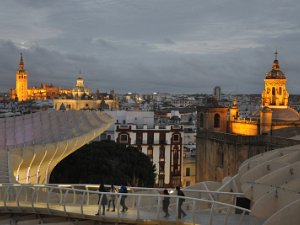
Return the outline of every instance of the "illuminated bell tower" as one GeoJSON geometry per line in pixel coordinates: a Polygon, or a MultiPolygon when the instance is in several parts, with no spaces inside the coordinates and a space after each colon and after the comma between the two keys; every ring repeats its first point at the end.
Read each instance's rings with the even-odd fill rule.
{"type": "Polygon", "coordinates": [[[27,73],[24,68],[24,63],[22,54],[21,52],[20,57],[19,68],[17,72],[16,73],[16,95],[18,99],[19,103],[21,101],[26,101],[28,97],[27,92],[28,86],[28,82],[27,73]]]}
{"type": "Polygon", "coordinates": [[[277,58],[278,53],[276,50],[275,55],[275,59],[273,62],[272,69],[270,72],[266,73],[265,80],[264,78],[265,86],[264,90],[262,93],[262,107],[266,106],[270,108],[287,108],[288,106],[288,99],[289,95],[286,89],[286,75],[280,70],[279,61],[277,58]]]}

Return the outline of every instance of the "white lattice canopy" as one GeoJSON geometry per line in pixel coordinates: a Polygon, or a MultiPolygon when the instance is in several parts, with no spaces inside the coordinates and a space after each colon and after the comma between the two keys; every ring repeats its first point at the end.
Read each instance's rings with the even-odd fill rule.
{"type": "Polygon", "coordinates": [[[38,183],[47,183],[51,172],[58,163],[67,156],[105,131],[113,122],[111,117],[104,113],[99,111],[45,111],[41,112],[17,117],[3,118],[0,119],[0,183],[10,183],[14,182],[35,184],[38,183]]]}

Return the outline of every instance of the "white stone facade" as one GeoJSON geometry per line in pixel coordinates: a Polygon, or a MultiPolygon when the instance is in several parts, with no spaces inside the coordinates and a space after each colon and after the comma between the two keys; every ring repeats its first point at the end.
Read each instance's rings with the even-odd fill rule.
{"type": "Polygon", "coordinates": [[[145,154],[152,160],[156,167],[157,176],[156,181],[156,185],[160,187],[174,187],[181,184],[181,176],[183,157],[183,126],[172,125],[164,126],[165,127],[143,125],[139,126],[135,124],[125,124],[115,123],[115,138],[116,142],[137,147],[139,150],[145,154]]]}

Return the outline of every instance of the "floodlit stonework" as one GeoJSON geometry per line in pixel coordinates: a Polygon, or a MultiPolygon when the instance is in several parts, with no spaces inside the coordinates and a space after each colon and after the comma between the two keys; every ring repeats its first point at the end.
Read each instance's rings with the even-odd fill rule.
{"type": "Polygon", "coordinates": [[[58,163],[67,156],[105,131],[113,122],[111,117],[104,113],[99,111],[43,111],[41,112],[17,117],[3,118],[0,119],[0,163],[1,170],[0,177],[0,183],[13,183],[15,182],[33,184],[44,183],[48,183],[51,172],[58,163]]]}
{"type": "Polygon", "coordinates": [[[261,108],[249,118],[241,120],[240,111],[235,98],[233,105],[228,108],[220,104],[212,98],[205,106],[199,106],[197,110],[198,121],[197,134],[197,147],[196,160],[197,176],[196,181],[211,180],[221,181],[224,177],[234,175],[243,161],[257,154],[272,150],[277,148],[290,146],[300,143],[299,141],[287,139],[300,133],[300,116],[298,112],[288,106],[288,99],[289,95],[286,86],[286,74],[281,71],[277,57],[278,52],[275,52],[275,58],[271,70],[265,74],[264,82],[265,86],[262,92],[261,108]]]}

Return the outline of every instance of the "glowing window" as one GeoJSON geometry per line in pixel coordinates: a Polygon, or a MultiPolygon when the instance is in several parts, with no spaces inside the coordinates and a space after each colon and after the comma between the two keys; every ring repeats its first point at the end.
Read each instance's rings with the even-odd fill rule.
{"type": "Polygon", "coordinates": [[[275,87],[272,87],[272,95],[275,95],[275,87]]]}
{"type": "Polygon", "coordinates": [[[150,158],[154,157],[153,156],[153,150],[150,146],[147,150],[147,156],[150,158]]]}

